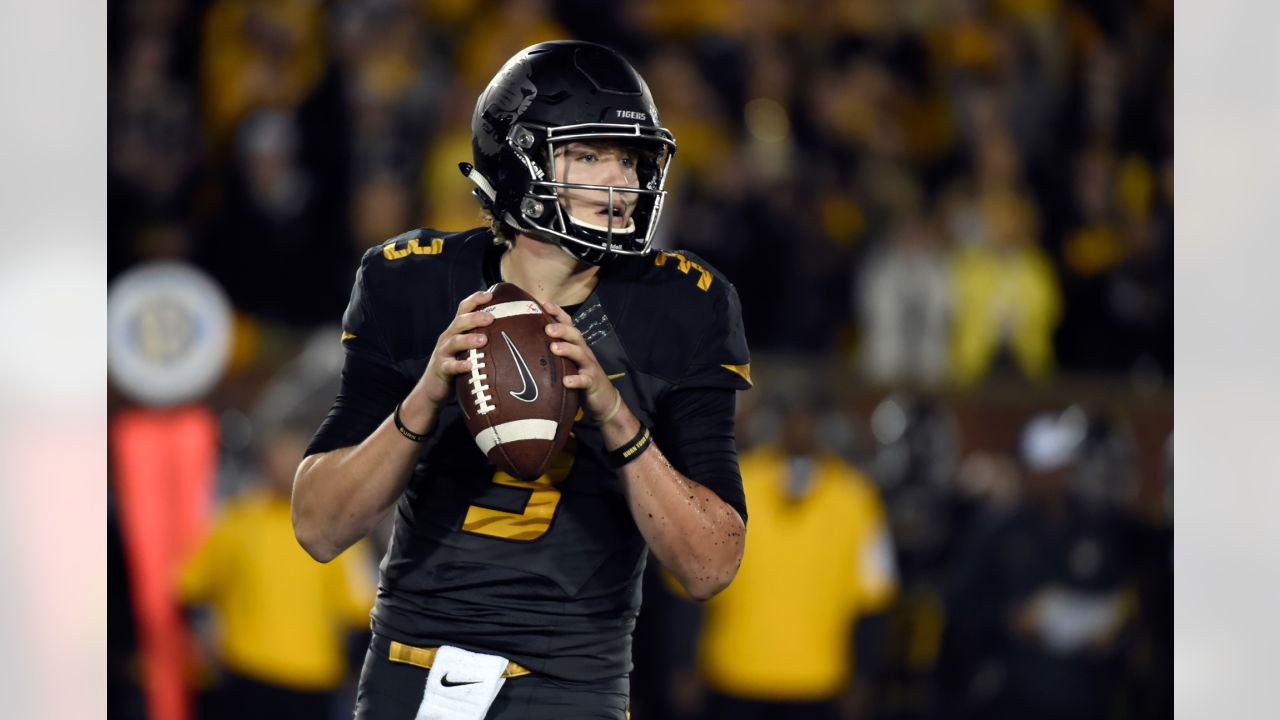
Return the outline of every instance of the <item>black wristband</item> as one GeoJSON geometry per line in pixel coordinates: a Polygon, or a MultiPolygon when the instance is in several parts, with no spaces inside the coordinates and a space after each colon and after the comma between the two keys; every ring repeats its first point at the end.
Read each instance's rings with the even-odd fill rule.
{"type": "Polygon", "coordinates": [[[616,449],[606,453],[606,459],[612,468],[616,469],[624,466],[638,457],[653,444],[650,429],[642,425],[637,435],[628,442],[616,449]]]}
{"type": "Polygon", "coordinates": [[[413,432],[404,425],[400,417],[400,404],[398,403],[394,412],[394,423],[401,434],[406,438],[414,442],[421,442],[425,439],[426,435],[413,432]]]}

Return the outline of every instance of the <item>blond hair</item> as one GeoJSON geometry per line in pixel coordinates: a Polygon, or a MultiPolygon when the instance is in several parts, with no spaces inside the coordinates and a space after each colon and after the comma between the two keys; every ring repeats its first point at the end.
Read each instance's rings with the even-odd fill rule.
{"type": "Polygon", "coordinates": [[[510,226],[496,218],[491,210],[487,208],[482,208],[480,212],[480,216],[484,224],[490,228],[494,236],[494,244],[504,244],[509,246],[514,243],[514,231],[510,226]]]}

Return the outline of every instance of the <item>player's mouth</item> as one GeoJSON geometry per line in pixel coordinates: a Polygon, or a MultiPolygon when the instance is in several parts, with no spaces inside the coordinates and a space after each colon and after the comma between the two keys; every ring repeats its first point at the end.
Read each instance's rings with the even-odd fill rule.
{"type": "Polygon", "coordinates": [[[619,202],[610,206],[606,205],[597,211],[596,215],[606,220],[611,218],[625,220],[627,216],[627,204],[619,202]]]}
{"type": "Polygon", "coordinates": [[[596,210],[587,214],[575,216],[570,212],[570,221],[575,224],[600,233],[611,233],[628,234],[635,231],[635,221],[630,216],[635,207],[635,203],[619,200],[611,204],[595,204],[596,210]]]}

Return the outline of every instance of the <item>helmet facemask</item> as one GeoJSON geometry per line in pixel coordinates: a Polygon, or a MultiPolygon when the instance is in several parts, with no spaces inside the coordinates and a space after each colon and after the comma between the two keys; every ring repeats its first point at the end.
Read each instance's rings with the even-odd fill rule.
{"type": "Polygon", "coordinates": [[[676,145],[669,131],[633,125],[601,123],[548,127],[516,123],[507,135],[507,148],[529,175],[528,185],[519,206],[519,218],[508,212],[502,220],[524,233],[559,245],[577,259],[593,264],[601,264],[620,256],[642,256],[649,252],[657,227],[666,193],[664,187],[668,167],[676,145]],[[603,185],[567,182],[556,175],[556,167],[552,159],[557,149],[567,147],[571,142],[608,141],[633,149],[637,157],[638,187],[603,185]],[[607,193],[608,206],[612,208],[623,194],[635,197],[635,205],[627,227],[610,213],[604,226],[596,225],[570,215],[564,205],[561,190],[599,191],[607,193]]]}

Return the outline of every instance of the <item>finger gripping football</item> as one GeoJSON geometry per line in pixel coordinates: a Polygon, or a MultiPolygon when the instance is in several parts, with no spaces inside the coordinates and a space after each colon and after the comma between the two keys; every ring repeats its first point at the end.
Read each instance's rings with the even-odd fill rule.
{"type": "Polygon", "coordinates": [[[492,324],[473,331],[487,335],[487,344],[458,355],[458,359],[471,361],[471,370],[455,377],[456,393],[467,427],[482,452],[496,467],[520,479],[532,480],[542,476],[566,442],[579,406],[578,392],[564,387],[563,378],[578,371],[573,363],[552,353],[545,326],[553,321],[533,297],[514,284],[499,283],[490,288],[493,300],[479,309],[495,315],[492,324]]]}

